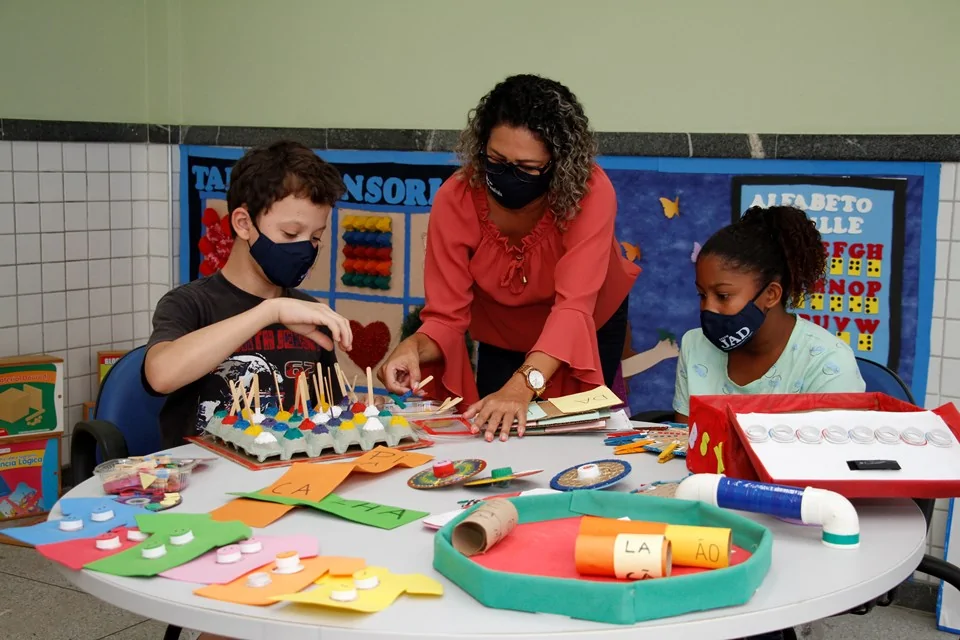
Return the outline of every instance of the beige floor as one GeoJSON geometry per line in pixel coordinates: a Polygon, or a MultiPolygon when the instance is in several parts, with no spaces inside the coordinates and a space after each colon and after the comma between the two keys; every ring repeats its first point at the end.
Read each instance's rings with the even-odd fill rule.
{"type": "MultiPolygon", "coordinates": [[[[72,587],[49,562],[30,549],[0,544],[0,640],[161,640],[165,626],[106,604],[72,587]]],[[[876,609],[867,616],[843,616],[812,625],[801,637],[807,640],[889,639],[904,640],[932,640],[955,637],[937,631],[933,615],[891,606],[886,609],[876,609]]],[[[192,638],[195,634],[183,633],[182,640],[192,638]]]]}

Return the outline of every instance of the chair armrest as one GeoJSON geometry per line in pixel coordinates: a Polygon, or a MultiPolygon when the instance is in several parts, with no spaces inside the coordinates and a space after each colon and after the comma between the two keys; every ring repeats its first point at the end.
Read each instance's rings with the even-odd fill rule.
{"type": "Polygon", "coordinates": [[[74,486],[78,485],[93,475],[93,471],[97,464],[98,450],[103,461],[126,457],[128,453],[127,444],[123,435],[115,424],[101,420],[79,421],[74,427],[71,439],[71,446],[70,457],[74,486]]]}
{"type": "Polygon", "coordinates": [[[960,568],[941,559],[926,553],[916,571],[921,572],[946,582],[960,591],[960,568]]]}

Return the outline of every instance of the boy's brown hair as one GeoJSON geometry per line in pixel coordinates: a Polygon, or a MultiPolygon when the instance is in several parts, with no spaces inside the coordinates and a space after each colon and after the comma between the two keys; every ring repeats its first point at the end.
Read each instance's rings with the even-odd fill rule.
{"type": "MultiPolygon", "coordinates": [[[[231,172],[227,200],[228,209],[231,213],[239,207],[245,207],[254,222],[275,203],[291,195],[309,199],[315,204],[333,206],[346,190],[344,183],[337,169],[322,159],[311,149],[300,143],[292,141],[279,141],[268,146],[251,149],[235,164],[231,172]]],[[[236,232],[231,225],[232,236],[236,237],[236,232]]]]}

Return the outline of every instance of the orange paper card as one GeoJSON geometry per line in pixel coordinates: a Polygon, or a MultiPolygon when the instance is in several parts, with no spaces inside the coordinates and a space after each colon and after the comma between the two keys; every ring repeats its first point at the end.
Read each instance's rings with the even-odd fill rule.
{"type": "Polygon", "coordinates": [[[397,466],[412,468],[425,464],[433,459],[431,455],[409,451],[405,451],[379,446],[356,459],[355,464],[358,471],[369,473],[380,473],[391,469],[397,466]]]}
{"type": "Polygon", "coordinates": [[[238,498],[210,512],[212,519],[223,522],[238,520],[253,528],[264,528],[280,518],[295,507],[294,506],[243,498],[238,498]]]}
{"type": "Polygon", "coordinates": [[[334,557],[319,556],[314,558],[300,559],[303,569],[295,573],[281,574],[276,572],[276,562],[271,563],[224,585],[211,585],[200,588],[194,591],[196,595],[227,602],[257,606],[263,606],[273,604],[278,596],[295,593],[309,586],[326,574],[337,576],[349,576],[365,567],[365,561],[360,558],[334,557]],[[264,574],[269,577],[269,582],[263,586],[250,586],[251,577],[256,574],[264,574]]]}

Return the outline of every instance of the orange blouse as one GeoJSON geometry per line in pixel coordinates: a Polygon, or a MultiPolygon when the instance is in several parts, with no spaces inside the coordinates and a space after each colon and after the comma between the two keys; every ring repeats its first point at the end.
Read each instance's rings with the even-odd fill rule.
{"type": "Polygon", "coordinates": [[[564,362],[548,383],[545,397],[555,397],[587,390],[603,383],[596,333],[610,318],[628,294],[641,269],[623,257],[613,232],[617,208],[614,189],[605,171],[595,165],[580,211],[561,234],[550,211],[518,245],[512,246],[490,219],[485,189],[471,188],[460,172],[447,180],[435,194],[428,227],[424,277],[426,304],[420,315],[422,325],[419,330],[438,345],[444,356],[442,386],[448,396],[462,396],[466,407],[480,398],[467,352],[464,333],[469,330],[472,339],[505,349],[527,353],[537,350],[564,362]]]}

